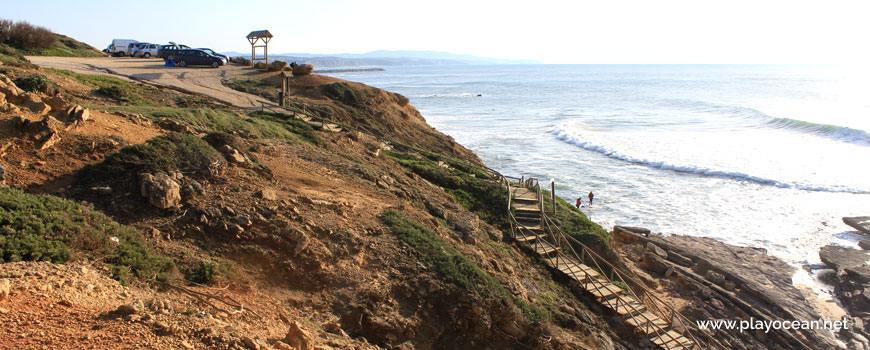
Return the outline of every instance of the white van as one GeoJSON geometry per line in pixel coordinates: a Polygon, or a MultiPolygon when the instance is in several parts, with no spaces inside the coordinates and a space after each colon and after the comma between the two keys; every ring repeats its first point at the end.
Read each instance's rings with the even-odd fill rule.
{"type": "Polygon", "coordinates": [[[139,42],[137,40],[127,39],[114,39],[106,50],[106,52],[113,56],[121,56],[130,55],[132,52],[129,51],[130,44],[139,42]]]}
{"type": "Polygon", "coordinates": [[[157,55],[160,45],[151,43],[139,43],[135,45],[135,47],[132,56],[139,58],[149,58],[157,55]]]}

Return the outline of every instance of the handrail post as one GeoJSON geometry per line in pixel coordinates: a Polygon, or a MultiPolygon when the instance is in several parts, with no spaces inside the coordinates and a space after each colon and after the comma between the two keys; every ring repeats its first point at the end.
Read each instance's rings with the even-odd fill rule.
{"type": "Polygon", "coordinates": [[[551,187],[551,197],[553,209],[553,216],[556,217],[556,208],[555,189],[555,179],[551,179],[550,183],[551,187]]]}

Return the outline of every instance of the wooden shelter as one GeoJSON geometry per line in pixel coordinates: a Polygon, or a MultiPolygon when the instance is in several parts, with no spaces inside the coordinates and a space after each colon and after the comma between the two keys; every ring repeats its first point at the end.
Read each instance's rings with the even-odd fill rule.
{"type": "Polygon", "coordinates": [[[249,33],[246,37],[252,46],[252,52],[251,65],[254,66],[257,60],[262,60],[268,64],[268,44],[273,36],[268,30],[262,30],[258,31],[253,31],[249,33]],[[263,58],[256,58],[256,48],[261,47],[264,49],[264,54],[263,58]],[[256,45],[261,41],[262,39],[262,45],[256,45]]]}

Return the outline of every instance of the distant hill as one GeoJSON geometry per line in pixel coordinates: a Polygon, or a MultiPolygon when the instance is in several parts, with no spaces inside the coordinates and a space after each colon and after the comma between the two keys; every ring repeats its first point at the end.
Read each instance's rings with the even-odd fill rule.
{"type": "MultiPolygon", "coordinates": [[[[332,54],[288,53],[274,54],[270,55],[270,60],[294,61],[311,64],[317,67],[345,67],[368,66],[394,66],[417,65],[452,65],[475,64],[537,64],[541,62],[534,60],[522,60],[491,58],[445,52],[402,50],[395,51],[385,50],[379,50],[360,54],[332,54]]],[[[223,52],[229,56],[249,56],[251,53],[231,52],[223,52]]]]}

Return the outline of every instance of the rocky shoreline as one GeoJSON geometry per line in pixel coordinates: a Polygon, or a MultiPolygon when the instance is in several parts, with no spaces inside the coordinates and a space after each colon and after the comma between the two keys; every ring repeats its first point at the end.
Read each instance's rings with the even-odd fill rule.
{"type": "MultiPolygon", "coordinates": [[[[858,242],[862,250],[832,245],[825,246],[820,249],[819,255],[826,268],[817,272],[819,280],[833,287],[833,293],[837,298],[852,318],[855,326],[854,331],[850,333],[849,349],[870,349],[870,295],[870,249],[870,238],[858,242]]],[[[843,222],[854,228],[861,234],[870,234],[870,217],[844,217],[843,222]]]]}
{"type": "MultiPolygon", "coordinates": [[[[639,269],[635,272],[648,286],[666,294],[675,300],[675,304],[682,304],[681,313],[696,321],[713,320],[730,320],[807,321],[829,319],[832,315],[822,315],[811,300],[815,297],[811,291],[802,291],[791,282],[796,268],[768,254],[764,249],[733,246],[706,237],[666,236],[651,233],[644,229],[615,226],[613,231],[614,247],[627,261],[634,262],[639,269]]],[[[864,349],[864,336],[843,330],[838,334],[823,330],[773,330],[766,331],[713,330],[715,337],[726,341],[733,349],[824,349],[843,348],[843,341],[849,349],[864,349]]]]}

